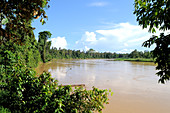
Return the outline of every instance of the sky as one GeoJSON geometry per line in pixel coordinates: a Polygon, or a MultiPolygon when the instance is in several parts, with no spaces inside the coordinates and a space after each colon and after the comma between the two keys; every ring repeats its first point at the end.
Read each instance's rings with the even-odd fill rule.
{"type": "Polygon", "coordinates": [[[125,53],[129,53],[135,49],[140,51],[149,50],[153,49],[153,47],[149,49],[149,48],[142,47],[142,43],[150,38],[153,35],[146,29],[142,29],[142,27],[138,25],[138,22],[136,21],[136,17],[133,13],[134,9],[134,0],[52,0],[49,2],[50,8],[45,11],[48,16],[48,21],[43,25],[41,24],[39,19],[35,20],[31,25],[36,28],[34,32],[36,39],[38,39],[38,33],[44,31],[49,31],[53,34],[49,40],[53,41],[52,42],[52,47],[63,48],[67,49],[76,50],[86,51],[91,48],[99,52],[108,52],[125,53]]]}

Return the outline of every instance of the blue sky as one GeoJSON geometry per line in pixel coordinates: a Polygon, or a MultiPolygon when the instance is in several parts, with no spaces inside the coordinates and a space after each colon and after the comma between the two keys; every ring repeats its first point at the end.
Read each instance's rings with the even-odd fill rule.
{"type": "Polygon", "coordinates": [[[97,51],[101,52],[105,52],[129,53],[135,49],[142,50],[150,50],[147,48],[141,47],[142,42],[150,38],[151,34],[147,32],[147,29],[143,30],[138,24],[136,21],[136,17],[133,13],[134,9],[134,0],[51,0],[49,4],[50,8],[46,12],[48,16],[48,20],[45,25],[41,25],[38,19],[33,21],[32,26],[36,28],[34,31],[36,38],[38,38],[38,33],[42,31],[49,31],[53,34],[50,40],[52,40],[52,46],[59,48],[59,47],[68,49],[81,50],[88,50],[90,47],[97,51]]]}

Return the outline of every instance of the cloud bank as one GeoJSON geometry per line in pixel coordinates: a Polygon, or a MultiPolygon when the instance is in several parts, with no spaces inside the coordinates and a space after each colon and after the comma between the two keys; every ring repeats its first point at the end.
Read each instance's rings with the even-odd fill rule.
{"type": "MultiPolygon", "coordinates": [[[[142,27],[137,25],[133,25],[127,22],[127,23],[112,24],[112,26],[109,26],[109,29],[100,29],[93,31],[85,31],[83,35],[82,33],[82,37],[73,44],[68,44],[74,46],[74,48],[78,49],[82,51],[87,51],[91,48],[97,51],[102,52],[110,52],[125,53],[129,53],[135,49],[140,50],[151,50],[155,47],[153,46],[149,49],[150,48],[141,47],[143,42],[149,39],[153,34],[149,33],[148,34],[148,29],[142,29],[142,27]]],[[[67,48],[68,45],[66,40],[65,37],[58,37],[56,38],[51,38],[52,43],[52,47],[61,48],[67,48]]],[[[158,30],[157,33],[154,35],[159,35],[160,32],[158,30]]],[[[165,33],[169,35],[170,31],[166,31],[165,33]]]]}
{"type": "Polygon", "coordinates": [[[106,51],[122,53],[128,53],[134,50],[135,49],[140,49],[138,50],[145,49],[145,50],[148,48],[141,48],[142,43],[148,39],[153,35],[147,32],[149,31],[146,29],[141,29],[143,28],[137,25],[133,25],[127,22],[128,23],[122,23],[116,24],[111,27],[111,29],[102,29],[94,31],[91,32],[87,31],[83,34],[81,39],[77,41],[76,40],[76,45],[80,48],[84,48],[85,51],[87,47],[88,48],[92,48],[98,51],[106,51]]]}

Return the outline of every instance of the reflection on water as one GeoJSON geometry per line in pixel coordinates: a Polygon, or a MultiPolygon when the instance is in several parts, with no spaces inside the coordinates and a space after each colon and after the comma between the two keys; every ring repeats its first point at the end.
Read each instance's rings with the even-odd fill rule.
{"type": "Polygon", "coordinates": [[[45,71],[51,72],[52,76],[58,80],[59,80],[59,84],[85,84],[87,88],[91,88],[93,86],[100,88],[105,88],[110,89],[114,92],[114,96],[110,98],[110,103],[103,112],[106,113],[170,113],[170,83],[163,85],[157,82],[159,78],[154,74],[158,71],[155,70],[155,64],[150,62],[139,62],[119,61],[115,61],[100,59],[94,59],[92,60],[56,60],[46,64],[41,65],[36,69],[39,74],[45,71]]]}

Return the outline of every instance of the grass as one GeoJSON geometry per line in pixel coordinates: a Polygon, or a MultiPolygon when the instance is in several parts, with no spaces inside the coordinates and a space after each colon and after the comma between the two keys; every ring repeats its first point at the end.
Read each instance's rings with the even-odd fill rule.
{"type": "Polygon", "coordinates": [[[117,58],[113,60],[116,61],[129,61],[142,62],[154,62],[154,60],[153,59],[139,58],[117,58]]]}

